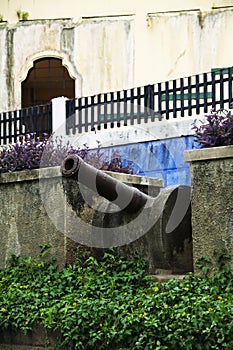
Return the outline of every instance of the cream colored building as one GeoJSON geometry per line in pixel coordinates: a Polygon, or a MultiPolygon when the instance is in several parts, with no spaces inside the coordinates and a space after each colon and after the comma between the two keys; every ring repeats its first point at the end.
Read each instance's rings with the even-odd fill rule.
{"type": "Polygon", "coordinates": [[[57,96],[67,91],[67,97],[89,96],[94,94],[131,88],[178,78],[209,71],[213,68],[233,66],[232,36],[233,30],[233,0],[163,0],[94,0],[33,0],[0,0],[0,81],[0,112],[19,108],[57,96]],[[56,68],[59,73],[59,84],[56,81],[56,68]],[[36,99],[35,94],[40,90],[40,98],[36,99]],[[63,90],[58,86],[63,81],[63,90]],[[43,96],[48,89],[48,94],[43,96]]]}

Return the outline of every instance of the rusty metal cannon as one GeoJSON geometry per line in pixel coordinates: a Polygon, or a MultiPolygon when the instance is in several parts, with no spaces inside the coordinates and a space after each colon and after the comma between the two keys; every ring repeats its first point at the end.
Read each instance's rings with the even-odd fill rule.
{"type": "Polygon", "coordinates": [[[113,178],[102,171],[97,169],[86,163],[76,155],[70,155],[64,159],[61,168],[63,187],[67,201],[72,208],[72,212],[82,220],[75,221],[69,226],[71,215],[70,211],[66,221],[67,231],[72,239],[90,247],[96,252],[114,246],[118,252],[129,257],[136,253],[142,256],[148,263],[148,273],[155,273],[159,270],[168,270],[172,272],[185,272],[193,270],[191,223],[190,186],[171,186],[164,189],[155,197],[150,196],[113,178]],[[97,204],[95,208],[82,197],[86,189],[91,192],[90,197],[97,195],[97,204]],[[80,192],[80,184],[85,186],[80,192]],[[118,210],[111,209],[117,206],[118,210]]]}
{"type": "Polygon", "coordinates": [[[134,213],[141,209],[151,197],[138,190],[137,188],[129,186],[115,179],[102,171],[97,169],[83,161],[79,156],[75,155],[68,155],[64,160],[61,166],[61,172],[64,177],[71,177],[75,179],[80,183],[86,186],[97,194],[105,198],[109,201],[115,204],[122,210],[127,213],[134,213]]]}

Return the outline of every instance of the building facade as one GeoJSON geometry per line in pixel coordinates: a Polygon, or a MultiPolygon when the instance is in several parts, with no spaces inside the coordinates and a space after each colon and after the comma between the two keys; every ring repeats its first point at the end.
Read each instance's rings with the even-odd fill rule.
{"type": "Polygon", "coordinates": [[[126,1],[120,0],[116,2],[100,0],[95,1],[53,0],[37,0],[30,2],[23,0],[0,0],[0,112],[45,103],[55,97],[64,96],[70,98],[93,95],[99,93],[119,90],[161,82],[207,71],[217,67],[232,66],[231,47],[231,34],[233,30],[233,0],[211,0],[174,1],[162,2],[157,0],[137,1],[126,1]]]}

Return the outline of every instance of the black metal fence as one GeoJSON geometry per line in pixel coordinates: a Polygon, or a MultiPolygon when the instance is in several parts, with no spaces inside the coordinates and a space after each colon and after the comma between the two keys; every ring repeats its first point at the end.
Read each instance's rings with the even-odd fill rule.
{"type": "MultiPolygon", "coordinates": [[[[169,120],[181,117],[203,115],[210,111],[211,108],[230,108],[233,100],[232,94],[233,74],[233,67],[230,68],[216,69],[210,72],[156,84],[119,91],[100,94],[93,96],[80,98],[66,101],[66,130],[67,134],[72,134],[117,127],[129,125],[140,124],[144,122],[159,120],[169,120]]],[[[52,127],[52,103],[31,107],[16,111],[0,113],[0,144],[6,144],[15,142],[20,134],[34,132],[37,136],[41,136],[45,133],[51,134],[53,130],[52,127]]]]}
{"type": "Polygon", "coordinates": [[[72,133],[79,133],[102,129],[118,127],[125,125],[132,125],[150,121],[176,118],[190,116],[203,115],[208,112],[213,108],[229,108],[232,102],[232,81],[233,68],[216,69],[210,72],[151,85],[121,91],[106,93],[88,97],[84,97],[66,101],[67,134],[72,133]]]}
{"type": "Polygon", "coordinates": [[[13,143],[17,141],[19,135],[33,132],[39,137],[43,137],[43,133],[51,134],[52,130],[52,105],[50,102],[49,104],[36,106],[31,107],[13,111],[0,113],[0,144],[6,144],[13,143]]]}

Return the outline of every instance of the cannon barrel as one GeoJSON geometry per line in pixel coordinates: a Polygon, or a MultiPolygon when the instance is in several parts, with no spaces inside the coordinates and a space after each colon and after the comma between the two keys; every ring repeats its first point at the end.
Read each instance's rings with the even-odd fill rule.
{"type": "Polygon", "coordinates": [[[81,158],[77,155],[68,155],[63,161],[61,166],[61,170],[62,176],[66,177],[70,177],[76,179],[80,183],[86,186],[92,190],[96,193],[110,201],[119,206],[120,209],[128,213],[133,213],[138,211],[146,204],[147,200],[152,197],[147,195],[135,188],[127,185],[113,178],[102,171],[97,169],[92,166],[88,164],[81,158]]]}

